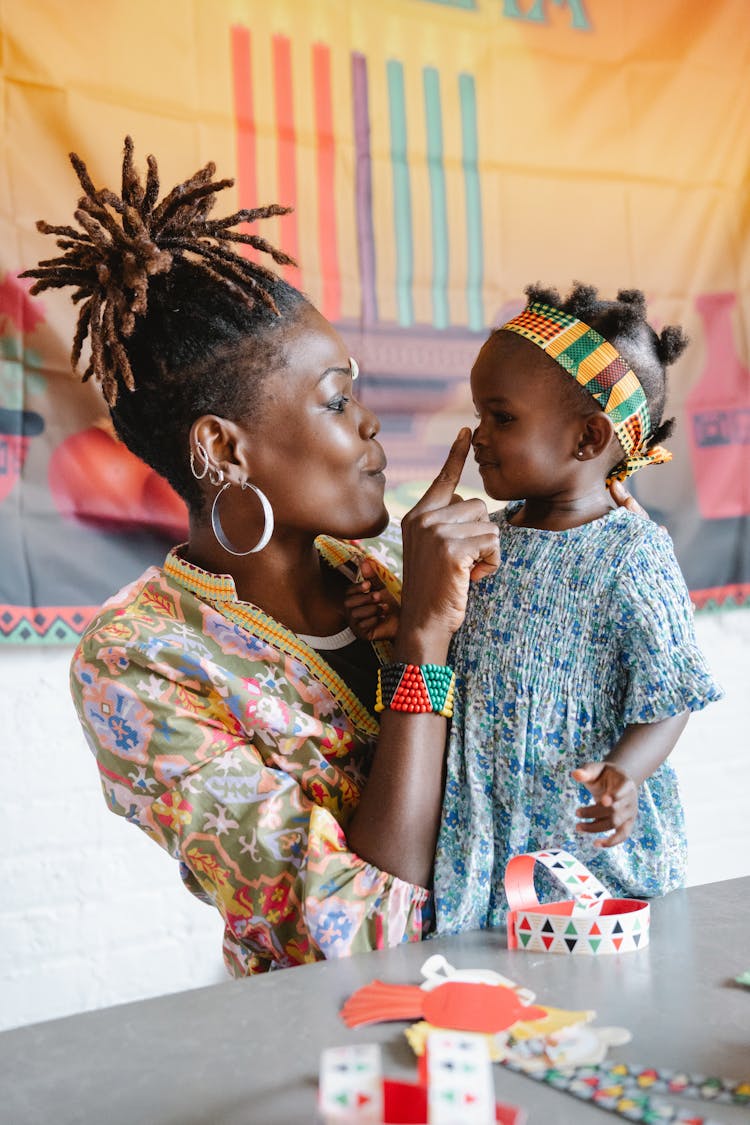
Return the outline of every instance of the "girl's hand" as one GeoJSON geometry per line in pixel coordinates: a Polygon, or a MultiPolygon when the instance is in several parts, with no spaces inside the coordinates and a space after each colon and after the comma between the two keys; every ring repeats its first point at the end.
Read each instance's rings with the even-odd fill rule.
{"type": "Polygon", "coordinates": [[[576,826],[576,831],[582,833],[593,833],[612,832],[606,838],[594,841],[597,847],[609,848],[624,841],[632,832],[637,815],[638,787],[633,779],[619,766],[606,762],[592,762],[571,771],[571,776],[586,787],[595,799],[594,804],[577,808],[576,812],[579,822],[576,826]]]}
{"type": "Polygon", "coordinates": [[[401,615],[397,644],[404,640],[404,650],[412,651],[415,638],[423,638],[433,650],[446,649],[450,639],[463,622],[470,583],[494,572],[499,564],[498,527],[490,521],[485,503],[479,499],[461,500],[455,493],[471,443],[471,431],[465,427],[460,432],[440,473],[421,499],[403,519],[404,575],[401,615]]]}
{"type": "Polygon", "coordinates": [[[354,633],[359,637],[370,641],[394,638],[399,626],[400,604],[380,583],[369,560],[364,560],[360,568],[361,580],[357,583],[353,583],[346,594],[344,606],[348,624],[354,633]]]}

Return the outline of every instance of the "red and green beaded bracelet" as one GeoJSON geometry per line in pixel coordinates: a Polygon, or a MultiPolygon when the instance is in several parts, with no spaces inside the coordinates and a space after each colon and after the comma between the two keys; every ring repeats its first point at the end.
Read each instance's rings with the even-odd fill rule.
{"type": "Polygon", "coordinates": [[[436,713],[448,718],[452,717],[455,686],[455,674],[449,666],[431,664],[419,665],[400,663],[391,663],[379,669],[376,696],[375,710],[379,712],[387,709],[415,713],[436,713]]]}

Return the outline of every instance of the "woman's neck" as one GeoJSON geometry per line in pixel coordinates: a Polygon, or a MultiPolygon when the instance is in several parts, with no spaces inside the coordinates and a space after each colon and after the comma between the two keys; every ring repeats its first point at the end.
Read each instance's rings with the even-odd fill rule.
{"type": "Polygon", "coordinates": [[[551,496],[525,498],[522,507],[508,520],[512,525],[547,530],[566,530],[586,524],[602,517],[615,506],[605,484],[600,481],[586,489],[578,489],[551,496]]]}
{"type": "Polygon", "coordinates": [[[272,540],[261,552],[240,557],[231,556],[219,546],[209,526],[191,523],[189,542],[183,553],[186,560],[212,573],[229,574],[233,579],[239,600],[251,603],[295,632],[313,635],[331,635],[340,630],[345,622],[343,610],[344,583],[340,575],[322,562],[313,537],[306,534],[292,537],[275,534],[272,540]]]}

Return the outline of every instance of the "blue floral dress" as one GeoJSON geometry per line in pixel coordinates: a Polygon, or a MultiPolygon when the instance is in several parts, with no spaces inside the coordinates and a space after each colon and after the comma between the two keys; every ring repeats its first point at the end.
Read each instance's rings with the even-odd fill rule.
{"type": "Polygon", "coordinates": [[[438,933],[501,925],[507,906],[503,891],[504,869],[512,855],[555,846],[576,854],[615,895],[654,896],[683,885],[687,861],[684,819],[674,770],[666,762],[641,786],[637,821],[632,836],[611,850],[594,847],[595,836],[575,833],[575,808],[592,802],[590,793],[570,777],[571,769],[589,761],[600,761],[614,746],[628,725],[655,722],[688,709],[697,710],[721,696],[695,643],[692,605],[667,532],[620,507],[591,523],[562,532],[515,527],[507,520],[521,505],[516,503],[492,517],[500,528],[500,564],[497,572],[472,587],[465,621],[454,640],[451,659],[457,674],[456,706],[449,740],[445,797],[435,865],[435,897],[438,933]]]}

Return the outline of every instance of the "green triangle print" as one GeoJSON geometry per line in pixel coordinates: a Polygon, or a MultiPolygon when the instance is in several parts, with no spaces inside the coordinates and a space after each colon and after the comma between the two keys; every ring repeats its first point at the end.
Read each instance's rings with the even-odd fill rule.
{"type": "Polygon", "coordinates": [[[523,947],[526,947],[531,938],[531,933],[519,933],[519,937],[523,947]]]}
{"type": "Polygon", "coordinates": [[[589,942],[593,952],[596,953],[600,944],[601,944],[602,938],[589,938],[589,942]]]}
{"type": "Polygon", "coordinates": [[[571,921],[568,925],[564,932],[567,935],[576,935],[577,937],[578,932],[574,923],[571,921]]]}

